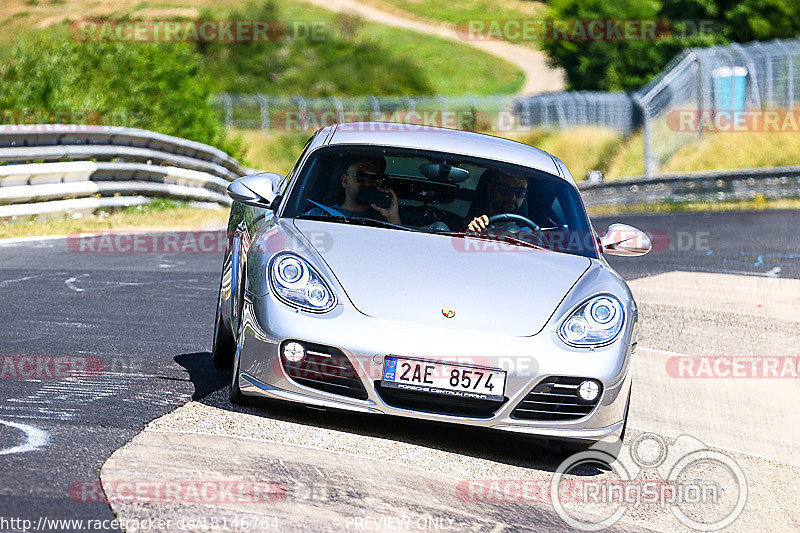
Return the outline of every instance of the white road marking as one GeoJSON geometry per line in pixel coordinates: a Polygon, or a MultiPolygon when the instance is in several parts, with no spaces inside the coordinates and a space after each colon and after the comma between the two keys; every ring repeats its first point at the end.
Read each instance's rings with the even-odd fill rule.
{"type": "MultiPolygon", "coordinates": [[[[188,279],[184,280],[164,280],[141,282],[107,281],[101,280],[97,282],[106,286],[95,288],[90,287],[89,290],[103,290],[124,287],[165,284],[186,283],[196,283],[200,280],[194,279],[188,279]]],[[[76,277],[71,277],[64,281],[67,287],[76,292],[84,292],[87,290],[76,285],[80,279],[89,277],[89,274],[83,274],[76,277]]],[[[197,287],[175,286],[178,288],[197,290],[203,290],[216,291],[217,289],[201,287],[197,287]]]]}
{"type": "MultiPolygon", "coordinates": [[[[72,290],[76,292],[84,292],[84,289],[78,287],[74,284],[78,281],[76,277],[71,277],[66,280],[65,281],[66,286],[72,290]]],[[[84,277],[88,276],[88,274],[84,274],[79,277],[84,277]]]]}
{"type": "Polygon", "coordinates": [[[692,356],[687,354],[670,351],[657,349],[641,346],[637,346],[637,350],[643,350],[663,355],[685,357],[700,357],[698,356],[692,356]]]}
{"type": "Polygon", "coordinates": [[[52,240],[65,239],[69,237],[68,235],[53,235],[49,236],[43,236],[23,237],[0,239],[0,246],[11,246],[31,242],[47,241],[52,240]]]}
{"type": "Polygon", "coordinates": [[[765,272],[742,271],[736,270],[732,270],[720,269],[715,271],[715,273],[732,274],[763,277],[777,278],[779,273],[782,269],[779,267],[775,267],[769,271],[765,272]]]}
{"type": "Polygon", "coordinates": [[[25,442],[20,445],[0,450],[0,455],[8,455],[29,452],[45,446],[49,441],[49,436],[47,432],[26,424],[8,421],[0,419],[0,424],[17,429],[25,434],[26,438],[25,442]]]}
{"type": "Polygon", "coordinates": [[[781,270],[781,268],[779,267],[774,267],[774,268],[767,272],[766,275],[768,276],[777,277],[781,270]]]}
{"type": "Polygon", "coordinates": [[[59,272],[57,273],[50,273],[40,274],[29,276],[8,280],[4,280],[0,281],[0,288],[4,287],[11,284],[37,278],[50,276],[61,275],[66,274],[63,272],[59,272]]]}
{"type": "Polygon", "coordinates": [[[181,261],[169,258],[170,254],[159,254],[156,258],[162,262],[157,265],[161,268],[172,268],[176,266],[185,265],[187,261],[181,261]]]}

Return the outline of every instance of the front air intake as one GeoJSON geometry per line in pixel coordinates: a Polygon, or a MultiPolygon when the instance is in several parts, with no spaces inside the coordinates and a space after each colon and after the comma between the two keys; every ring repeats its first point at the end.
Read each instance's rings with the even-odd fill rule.
{"type": "Polygon", "coordinates": [[[302,341],[285,341],[281,347],[281,362],[288,377],[298,384],[314,389],[330,393],[363,400],[369,397],[354,367],[345,354],[336,348],[302,341]],[[302,360],[295,362],[289,361],[284,354],[284,346],[290,342],[301,344],[306,352],[302,360]]]}
{"type": "Polygon", "coordinates": [[[555,421],[576,420],[587,416],[596,406],[602,396],[602,384],[592,379],[599,386],[599,391],[593,401],[585,401],[578,396],[578,386],[588,378],[570,377],[548,377],[534,387],[516,407],[511,413],[511,417],[517,419],[543,421],[555,421]]]}

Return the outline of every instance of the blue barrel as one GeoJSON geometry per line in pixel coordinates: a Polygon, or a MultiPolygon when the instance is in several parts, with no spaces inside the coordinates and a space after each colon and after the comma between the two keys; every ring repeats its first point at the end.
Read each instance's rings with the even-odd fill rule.
{"type": "Polygon", "coordinates": [[[747,70],[743,67],[721,67],[714,70],[712,74],[712,78],[714,95],[714,106],[716,110],[742,111],[745,107],[745,102],[747,75],[747,70]]]}

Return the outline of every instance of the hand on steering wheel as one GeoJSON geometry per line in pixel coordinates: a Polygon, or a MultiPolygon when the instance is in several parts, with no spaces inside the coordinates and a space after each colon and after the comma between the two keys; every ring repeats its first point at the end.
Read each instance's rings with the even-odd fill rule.
{"type": "Polygon", "coordinates": [[[515,223],[531,229],[534,236],[539,240],[541,245],[545,245],[546,241],[546,236],[538,225],[528,218],[522,215],[511,213],[504,213],[488,217],[485,215],[477,217],[470,222],[467,230],[475,232],[482,231],[499,223],[515,223]]]}

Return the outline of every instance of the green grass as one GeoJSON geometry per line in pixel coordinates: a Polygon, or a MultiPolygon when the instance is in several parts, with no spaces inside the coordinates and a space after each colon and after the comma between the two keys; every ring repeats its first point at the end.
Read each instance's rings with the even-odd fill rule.
{"type": "Polygon", "coordinates": [[[515,140],[537,147],[562,159],[577,182],[585,180],[589,171],[594,170],[599,170],[607,174],[613,157],[620,149],[623,144],[623,139],[612,130],[596,127],[580,127],[564,131],[556,130],[537,130],[527,133],[509,136],[515,140]]]}
{"type": "Polygon", "coordinates": [[[287,132],[270,132],[266,135],[259,131],[246,130],[235,132],[241,136],[247,151],[247,158],[249,163],[253,168],[264,171],[285,174],[290,170],[299,156],[305,143],[311,134],[307,133],[287,132]]]}
{"type": "Polygon", "coordinates": [[[744,200],[720,202],[661,202],[653,204],[627,205],[612,205],[591,207],[587,209],[591,216],[601,216],[621,214],[653,214],[693,212],[744,211],[775,209],[800,209],[800,198],[776,199],[765,199],[761,194],[752,200],[744,200]]]}
{"type": "MultiPolygon", "coordinates": [[[[443,23],[457,29],[462,38],[466,38],[470,22],[483,21],[484,32],[488,30],[493,21],[520,20],[538,21],[544,19],[546,12],[545,2],[526,0],[456,0],[452,2],[441,2],[437,0],[360,0],[377,8],[400,15],[404,15],[423,20],[443,23]]],[[[540,42],[535,39],[531,40],[511,39],[505,36],[509,42],[536,49],[540,48],[540,42]]]]}
{"type": "Polygon", "coordinates": [[[370,34],[378,41],[392,46],[397,53],[414,58],[423,70],[433,86],[435,94],[456,95],[471,94],[475,95],[512,94],[518,92],[524,82],[524,73],[513,65],[469,46],[434,37],[415,34],[411,37],[403,38],[399,29],[375,25],[371,25],[370,34]]]}
{"type": "Polygon", "coordinates": [[[155,199],[152,203],[142,206],[128,207],[112,211],[99,210],[93,214],[76,217],[65,215],[60,215],[53,217],[21,217],[16,220],[0,220],[0,238],[52,235],[66,235],[75,233],[117,230],[148,231],[157,231],[165,229],[186,230],[224,228],[228,217],[229,209],[221,207],[217,209],[204,209],[192,207],[185,203],[166,199],[155,199]]]}
{"type": "Polygon", "coordinates": [[[454,24],[471,19],[509,19],[534,18],[543,11],[543,3],[521,0],[452,0],[448,2],[442,2],[438,0],[365,0],[371,5],[390,11],[402,10],[421,18],[427,18],[454,24]]]}
{"type": "Polygon", "coordinates": [[[800,132],[731,132],[729,133],[715,133],[707,134],[698,140],[680,149],[662,166],[661,171],[668,172],[690,170],[749,168],[772,166],[787,166],[800,164],[800,132]]]}
{"type": "Polygon", "coordinates": [[[644,174],[645,170],[644,165],[644,142],[641,132],[635,132],[626,139],[612,157],[609,163],[606,177],[610,179],[614,179],[639,176],[644,174]]]}
{"type": "MultiPolygon", "coordinates": [[[[221,19],[236,18],[285,21],[289,24],[298,21],[317,21],[324,24],[326,40],[314,42],[309,39],[285,40],[271,43],[215,44],[197,47],[204,56],[200,73],[210,78],[214,90],[238,93],[315,96],[511,94],[517,92],[525,81],[522,71],[515,66],[466,44],[363,21],[351,15],[336,14],[297,0],[282,0],[273,7],[265,0],[252,3],[242,0],[212,5],[204,0],[179,0],[168,3],[171,8],[198,8],[199,18],[221,19]]],[[[67,38],[67,22],[55,22],[45,30],[34,29],[44,15],[16,17],[17,10],[0,20],[0,62],[8,56],[13,39],[37,32],[67,38]]],[[[141,8],[141,4],[121,0],[108,18],[125,18],[141,8]]],[[[70,0],[62,7],[74,17],[86,17],[89,5],[70,0]]],[[[149,8],[165,8],[166,4],[154,1],[149,8]]]]}
{"type": "MultiPolygon", "coordinates": [[[[315,21],[324,23],[326,39],[319,42],[304,40],[255,46],[248,44],[210,46],[205,51],[204,72],[213,78],[216,90],[237,93],[259,93],[275,95],[330,96],[465,94],[485,95],[516,93],[524,82],[524,74],[517,67],[465,44],[372,23],[350,15],[336,14],[299,1],[288,0],[280,2],[276,16],[283,21],[315,21]]],[[[202,18],[238,17],[221,9],[203,11],[202,18]]],[[[247,12],[262,10],[265,14],[250,18],[275,17],[263,0],[247,12]]]]}

